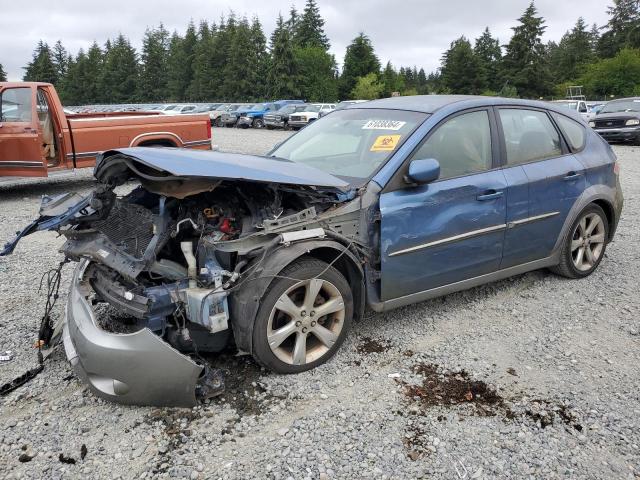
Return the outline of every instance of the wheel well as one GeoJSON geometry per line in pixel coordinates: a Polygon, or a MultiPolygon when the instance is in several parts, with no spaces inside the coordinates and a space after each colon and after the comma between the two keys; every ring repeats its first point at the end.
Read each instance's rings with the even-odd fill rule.
{"type": "Polygon", "coordinates": [[[613,206],[607,201],[603,199],[599,199],[592,202],[597,205],[603,209],[607,218],[608,226],[608,231],[611,232],[613,231],[615,222],[615,216],[613,206]]]}
{"type": "Polygon", "coordinates": [[[170,140],[166,139],[162,139],[164,140],[150,140],[141,142],[138,146],[143,147],[176,147],[176,144],[170,140]]]}
{"type": "Polygon", "coordinates": [[[361,319],[364,314],[365,294],[363,272],[354,262],[351,258],[346,255],[340,256],[341,252],[333,248],[322,248],[322,247],[310,251],[307,255],[314,258],[318,259],[330,264],[340,272],[345,277],[352,289],[354,301],[354,315],[356,320],[361,319]]]}

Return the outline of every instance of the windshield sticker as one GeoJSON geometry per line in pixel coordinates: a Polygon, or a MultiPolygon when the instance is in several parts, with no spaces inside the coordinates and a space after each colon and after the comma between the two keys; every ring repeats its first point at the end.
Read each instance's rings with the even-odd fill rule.
{"type": "Polygon", "coordinates": [[[397,146],[402,135],[383,135],[377,137],[375,141],[370,150],[370,151],[374,152],[383,151],[393,151],[397,146]]]}
{"type": "Polygon", "coordinates": [[[368,130],[392,130],[396,131],[402,128],[407,122],[402,121],[388,120],[369,120],[361,129],[368,130]]]}

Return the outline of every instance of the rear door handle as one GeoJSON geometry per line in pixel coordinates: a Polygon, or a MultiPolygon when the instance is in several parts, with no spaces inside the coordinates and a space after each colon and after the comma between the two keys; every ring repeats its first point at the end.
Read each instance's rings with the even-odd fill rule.
{"type": "Polygon", "coordinates": [[[570,181],[578,179],[581,175],[581,173],[573,171],[572,171],[568,173],[567,174],[563,179],[565,181],[570,181]]]}
{"type": "Polygon", "coordinates": [[[487,191],[480,195],[476,197],[478,201],[488,201],[500,198],[504,195],[504,191],[488,190],[487,191]]]}

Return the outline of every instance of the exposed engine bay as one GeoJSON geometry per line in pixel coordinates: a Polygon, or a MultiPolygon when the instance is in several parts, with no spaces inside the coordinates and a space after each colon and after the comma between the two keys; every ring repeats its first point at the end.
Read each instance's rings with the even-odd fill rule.
{"type": "MultiPolygon", "coordinates": [[[[242,351],[251,353],[253,320],[267,286],[288,263],[318,248],[331,258],[351,264],[352,281],[364,283],[364,265],[368,258],[367,229],[359,192],[336,187],[227,178],[176,175],[124,153],[114,152],[96,167],[97,187],[87,196],[71,193],[52,198],[44,197],[39,217],[4,248],[3,255],[11,252],[20,238],[39,230],[55,230],[67,239],[61,250],[66,259],[79,262],[70,296],[63,339],[69,360],[97,394],[116,401],[162,405],[192,405],[195,400],[215,396],[223,388],[220,374],[209,370],[200,353],[221,351],[232,342],[242,351]],[[114,351],[131,358],[144,372],[122,372],[126,364],[118,369],[102,367],[114,351]],[[165,375],[170,383],[173,373],[177,387],[159,385],[152,375],[165,375]],[[167,353],[152,336],[175,349],[174,353],[167,353]],[[167,365],[164,372],[151,372],[153,363],[167,365]],[[178,395],[170,388],[191,390],[178,395]],[[144,341],[134,340],[136,334],[143,335],[144,341]]],[[[364,286],[357,300],[357,314],[364,308],[364,286]]]]}

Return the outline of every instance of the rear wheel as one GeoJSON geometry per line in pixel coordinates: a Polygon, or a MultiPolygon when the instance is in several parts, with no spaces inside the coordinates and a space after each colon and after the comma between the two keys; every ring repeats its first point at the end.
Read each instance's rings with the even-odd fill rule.
{"type": "Polygon", "coordinates": [[[329,360],[336,352],[346,337],[353,315],[353,299],[349,284],[340,272],[323,261],[312,259],[301,259],[288,266],[272,283],[262,301],[254,324],[253,337],[253,354],[257,361],[273,371],[280,373],[297,373],[311,369],[329,360]]]}
{"type": "Polygon", "coordinates": [[[560,264],[552,269],[556,273],[569,278],[583,278],[594,272],[604,256],[609,233],[607,218],[602,208],[595,204],[591,204],[583,210],[572,226],[566,239],[562,251],[560,264]]]}
{"type": "Polygon", "coordinates": [[[258,118],[253,121],[253,127],[256,128],[261,129],[259,128],[264,128],[265,124],[264,125],[264,120],[258,118]]]}

